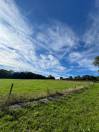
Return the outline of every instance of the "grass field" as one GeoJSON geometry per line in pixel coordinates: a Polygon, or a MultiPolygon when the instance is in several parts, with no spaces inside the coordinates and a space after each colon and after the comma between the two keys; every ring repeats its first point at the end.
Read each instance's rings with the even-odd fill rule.
{"type": "Polygon", "coordinates": [[[70,81],[66,82],[68,81],[52,80],[22,80],[6,79],[1,79],[0,82],[0,97],[7,96],[9,92],[12,82],[14,85],[12,93],[15,96],[21,96],[21,97],[23,96],[27,98],[44,96],[48,93],[47,92],[53,93],[57,91],[61,91],[68,88],[73,88],[78,87],[84,85],[86,85],[86,82],[74,82],[70,81]]]}
{"type": "MultiPolygon", "coordinates": [[[[95,83],[95,84],[89,87],[89,88],[82,92],[73,94],[63,97],[56,101],[50,101],[46,104],[43,103],[33,104],[29,106],[17,108],[15,109],[8,109],[5,111],[0,110],[0,132],[99,132],[99,83],[95,83]]],[[[38,96],[42,94],[46,93],[46,89],[49,89],[50,91],[63,90],[69,88],[73,88],[78,87],[84,85],[85,85],[89,82],[74,82],[62,81],[56,80],[58,81],[44,80],[0,80],[0,90],[1,98],[8,93],[11,82],[15,83],[14,84],[13,93],[21,95],[27,94],[29,97],[29,95],[38,96]]]]}

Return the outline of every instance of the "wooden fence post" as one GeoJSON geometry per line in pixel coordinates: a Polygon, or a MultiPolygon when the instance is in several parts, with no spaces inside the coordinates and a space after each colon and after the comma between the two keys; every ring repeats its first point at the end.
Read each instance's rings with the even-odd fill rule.
{"type": "Polygon", "coordinates": [[[10,95],[11,95],[14,84],[12,82],[11,86],[8,97],[10,97],[10,95]]]}

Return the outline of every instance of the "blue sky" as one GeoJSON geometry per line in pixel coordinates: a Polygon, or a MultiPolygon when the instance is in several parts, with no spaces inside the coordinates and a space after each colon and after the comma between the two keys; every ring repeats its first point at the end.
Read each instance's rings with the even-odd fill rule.
{"type": "Polygon", "coordinates": [[[73,76],[78,75],[83,75],[87,74],[92,75],[98,75],[96,66],[95,68],[92,63],[95,56],[99,55],[99,1],[97,0],[39,0],[0,0],[0,68],[18,71],[30,71],[41,74],[46,75],[52,74],[56,77],[62,76],[65,77],[73,75],[73,76]]]}

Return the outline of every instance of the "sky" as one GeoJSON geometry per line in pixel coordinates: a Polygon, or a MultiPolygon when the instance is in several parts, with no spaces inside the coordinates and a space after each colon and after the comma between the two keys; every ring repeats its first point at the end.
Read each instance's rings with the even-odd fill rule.
{"type": "Polygon", "coordinates": [[[92,64],[94,59],[99,53],[99,0],[0,0],[0,69],[4,69],[18,71],[29,71],[47,76],[51,74],[56,77],[60,77],[61,76],[65,77],[69,76],[84,75],[88,74],[91,75],[98,75],[96,67],[92,64]]]}

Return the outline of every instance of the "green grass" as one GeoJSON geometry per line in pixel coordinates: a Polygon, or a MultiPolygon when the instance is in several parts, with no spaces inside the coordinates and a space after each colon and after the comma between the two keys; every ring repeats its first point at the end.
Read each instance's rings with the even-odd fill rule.
{"type": "Polygon", "coordinates": [[[68,81],[52,80],[16,80],[12,79],[14,80],[10,79],[1,79],[0,82],[0,97],[2,98],[3,96],[7,96],[9,92],[11,85],[11,83],[14,83],[14,85],[13,89],[12,94],[14,94],[14,96],[23,96],[27,98],[42,96],[44,96],[47,94],[47,90],[48,91],[52,93],[57,91],[61,91],[68,88],[73,88],[78,87],[82,85],[84,85],[87,83],[83,82],[74,82],[70,81],[66,82],[68,81]]]}
{"type": "MultiPolygon", "coordinates": [[[[65,97],[63,97],[56,101],[51,101],[47,104],[42,103],[34,104],[33,105],[21,108],[13,109],[8,109],[5,111],[0,111],[0,132],[99,132],[99,83],[95,83],[94,85],[82,92],[69,95],[65,97]]],[[[40,87],[43,91],[44,90],[42,86],[48,86],[49,89],[51,85],[52,86],[53,86],[53,89],[58,90],[56,89],[61,89],[68,88],[75,85],[75,82],[55,81],[47,81],[49,82],[39,80],[41,81],[34,80],[33,82],[34,85],[34,82],[38,84],[42,84],[38,86],[35,88],[39,88],[38,94],[40,91],[40,87]],[[43,84],[43,82],[47,83],[43,84]]],[[[29,88],[32,90],[31,86],[29,82],[31,82],[32,83],[30,79],[27,84],[24,80],[19,84],[17,84],[18,81],[19,80],[12,80],[17,83],[16,91],[18,92],[17,90],[21,89],[22,84],[22,82],[28,85],[23,85],[26,90],[29,83],[29,88]]],[[[6,86],[10,85],[8,80],[0,80],[6,82],[4,85],[6,86]]],[[[79,82],[76,82],[77,85],[81,85],[83,83],[79,82]]],[[[3,90],[2,93],[6,93],[6,90],[3,90]]],[[[23,89],[20,93],[22,92],[23,95],[23,89]]],[[[27,90],[29,94],[30,91],[27,90]]],[[[7,88],[8,87],[4,88],[7,89],[7,88]]]]}

